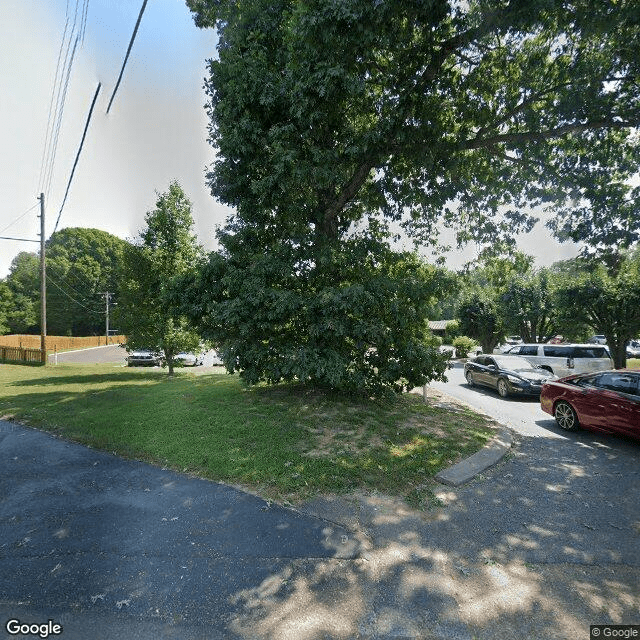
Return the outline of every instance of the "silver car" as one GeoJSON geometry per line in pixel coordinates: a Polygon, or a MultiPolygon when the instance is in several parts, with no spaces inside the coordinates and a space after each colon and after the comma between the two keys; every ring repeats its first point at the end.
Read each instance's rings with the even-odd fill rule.
{"type": "Polygon", "coordinates": [[[129,367],[134,366],[160,366],[162,359],[162,354],[146,349],[140,349],[129,352],[127,359],[127,364],[129,367]]]}

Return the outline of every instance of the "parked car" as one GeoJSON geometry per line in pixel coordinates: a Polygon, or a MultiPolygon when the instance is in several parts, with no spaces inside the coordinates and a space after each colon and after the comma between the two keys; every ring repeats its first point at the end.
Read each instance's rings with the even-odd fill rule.
{"type": "Polygon", "coordinates": [[[545,381],[557,379],[553,374],[533,365],[525,359],[511,356],[483,354],[465,362],[464,374],[468,384],[472,386],[481,385],[496,389],[502,398],[511,395],[536,395],[540,393],[542,385],[545,381]]]}
{"type": "Polygon", "coordinates": [[[598,431],[622,433],[640,439],[640,370],[623,369],[607,371],[594,374],[573,375],[562,379],[545,383],[542,389],[540,399],[542,410],[555,417],[557,423],[563,430],[572,431],[580,427],[598,431]]]}
{"type": "Polygon", "coordinates": [[[524,343],[519,336],[508,336],[503,343],[494,349],[494,353],[503,353],[509,350],[512,346],[524,343]]]}
{"type": "Polygon", "coordinates": [[[626,350],[626,358],[640,358],[640,340],[632,340],[627,343],[626,350]]]}
{"type": "Polygon", "coordinates": [[[593,336],[587,341],[590,343],[597,344],[606,345],[607,341],[605,336],[601,334],[598,334],[593,336]]]}
{"type": "Polygon", "coordinates": [[[181,366],[199,366],[203,364],[203,354],[197,355],[193,353],[185,352],[180,352],[174,356],[174,364],[181,366]]]}
{"type": "Polygon", "coordinates": [[[558,377],[564,377],[576,373],[587,373],[612,369],[614,365],[607,347],[602,345],[592,344],[525,344],[512,347],[504,354],[509,356],[514,355],[524,358],[533,364],[548,370],[558,377]]]}
{"type": "Polygon", "coordinates": [[[162,360],[162,354],[147,349],[131,350],[127,358],[127,366],[157,366],[161,364],[162,360]]]}

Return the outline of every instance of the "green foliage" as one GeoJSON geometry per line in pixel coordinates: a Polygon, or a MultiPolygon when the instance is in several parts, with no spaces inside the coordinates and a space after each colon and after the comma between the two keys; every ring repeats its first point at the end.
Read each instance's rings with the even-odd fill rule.
{"type": "Polygon", "coordinates": [[[140,235],[140,244],[128,246],[124,254],[123,285],[119,304],[116,311],[116,318],[121,330],[127,335],[129,348],[146,348],[162,351],[169,368],[169,375],[173,374],[174,356],[182,351],[193,351],[199,348],[200,338],[184,317],[175,312],[170,302],[175,281],[195,269],[203,253],[191,231],[192,225],[191,204],[178,183],[173,181],[165,193],[159,194],[155,209],[145,216],[147,226],[140,235]]]}
{"type": "MultiPolygon", "coordinates": [[[[216,27],[219,37],[218,58],[209,62],[208,92],[209,137],[217,156],[206,177],[213,196],[237,210],[219,237],[223,249],[191,283],[198,296],[185,294],[184,308],[222,345],[227,365],[250,381],[308,380],[335,388],[400,388],[440,374],[440,361],[425,347],[428,288],[403,256],[394,256],[387,247],[390,223],[401,223],[418,241],[433,242],[439,222],[455,228],[460,243],[474,240],[501,250],[513,247],[514,234],[534,224],[526,206],[550,203],[567,210],[567,192],[590,198],[585,186],[606,171],[623,181],[636,170],[634,128],[640,111],[636,84],[640,38],[632,1],[536,0],[529,2],[430,0],[419,2],[358,0],[290,2],[283,0],[187,0],[199,27],[216,27]]],[[[476,297],[463,332],[477,337],[488,351],[504,333],[493,302],[476,297]]],[[[531,267],[526,258],[507,263],[496,261],[487,275],[494,289],[505,289],[513,275],[531,267]]]]}
{"type": "Polygon", "coordinates": [[[527,205],[548,204],[559,216],[553,228],[559,237],[571,237],[585,206],[593,213],[575,238],[599,237],[609,244],[636,236],[639,222],[624,184],[638,167],[638,139],[634,132],[640,110],[636,81],[640,70],[640,35],[636,0],[533,0],[529,2],[430,0],[422,2],[351,0],[338,2],[266,0],[187,0],[199,27],[216,27],[219,34],[218,59],[209,62],[210,140],[218,152],[208,177],[214,196],[238,209],[245,220],[285,226],[292,237],[300,224],[314,223],[322,233],[335,234],[352,222],[376,216],[404,220],[409,231],[425,241],[433,238],[439,220],[456,229],[461,243],[474,239],[489,245],[513,246],[514,233],[531,228],[532,216],[524,212],[527,205]]]}
{"type": "Polygon", "coordinates": [[[0,280],[0,336],[9,333],[8,317],[13,307],[13,295],[8,285],[4,280],[0,280]]]}
{"type": "Polygon", "coordinates": [[[195,278],[187,278],[180,288],[182,305],[205,336],[217,346],[229,371],[239,370],[248,383],[291,381],[309,382],[317,386],[355,393],[365,391],[376,396],[388,390],[399,391],[424,384],[431,378],[441,379],[446,367],[446,358],[438,353],[428,331],[425,312],[427,306],[442,290],[438,270],[422,265],[414,255],[394,253],[381,241],[369,235],[353,237],[325,251],[319,265],[308,255],[314,246],[288,244],[284,241],[258,252],[247,237],[252,231],[245,229],[234,236],[223,238],[225,245],[234,249],[228,254],[212,253],[209,262],[195,278]]]}
{"type": "Polygon", "coordinates": [[[458,320],[453,320],[447,324],[444,333],[444,337],[443,341],[445,345],[446,344],[452,345],[454,339],[460,335],[460,329],[458,320]]]}
{"type": "MultiPolygon", "coordinates": [[[[112,300],[117,300],[120,280],[118,275],[126,242],[104,231],[87,228],[67,228],[52,234],[46,246],[47,300],[47,332],[52,335],[93,335],[105,333],[105,306],[99,294],[107,291],[114,294],[112,300]]],[[[22,252],[15,257],[6,281],[12,295],[13,307],[7,316],[7,323],[11,333],[38,333],[40,329],[40,260],[38,254],[22,252]]]]}
{"type": "Polygon", "coordinates": [[[556,303],[563,322],[588,324],[595,332],[605,334],[616,368],[624,368],[626,361],[626,343],[640,333],[640,260],[637,255],[626,255],[622,260],[618,272],[612,275],[604,266],[585,267],[579,275],[567,280],[559,286],[556,295],[556,303]]]}
{"type": "Polygon", "coordinates": [[[120,291],[120,271],[127,242],[105,231],[87,228],[67,228],[53,234],[47,242],[47,332],[53,335],[97,335],[105,333],[105,305],[101,293],[108,292],[113,294],[112,301],[117,302],[120,291]]]}
{"type": "Polygon", "coordinates": [[[40,266],[38,254],[21,251],[12,261],[9,274],[6,279],[12,306],[7,310],[6,321],[9,333],[38,333],[40,329],[40,266]]]}
{"type": "Polygon", "coordinates": [[[471,352],[477,348],[478,344],[475,340],[467,336],[462,335],[455,338],[452,343],[456,350],[457,357],[464,358],[471,352]]]}
{"type": "Polygon", "coordinates": [[[542,269],[537,272],[514,279],[507,284],[499,298],[498,303],[503,323],[508,333],[518,333],[525,343],[538,342],[546,342],[558,332],[558,326],[555,316],[556,305],[553,296],[552,278],[547,269],[542,269]]]}
{"type": "Polygon", "coordinates": [[[505,331],[501,315],[498,310],[496,302],[489,295],[472,294],[459,306],[458,315],[460,330],[463,335],[469,336],[480,343],[484,353],[491,353],[504,337],[505,331]]]}

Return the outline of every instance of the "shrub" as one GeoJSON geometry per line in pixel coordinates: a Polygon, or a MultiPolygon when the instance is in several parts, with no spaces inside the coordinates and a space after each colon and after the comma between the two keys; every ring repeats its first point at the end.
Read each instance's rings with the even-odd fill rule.
{"type": "Polygon", "coordinates": [[[471,338],[467,336],[457,336],[453,341],[453,345],[456,350],[456,357],[467,357],[468,353],[473,350],[478,346],[477,342],[471,338]]]}
{"type": "Polygon", "coordinates": [[[450,323],[446,326],[444,333],[444,344],[453,344],[453,340],[460,335],[459,321],[455,320],[450,323]]]}

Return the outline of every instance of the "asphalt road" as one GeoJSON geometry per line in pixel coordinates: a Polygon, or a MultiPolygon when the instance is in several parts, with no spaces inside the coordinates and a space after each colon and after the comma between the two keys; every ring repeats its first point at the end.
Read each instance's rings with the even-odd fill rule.
{"type": "Polygon", "coordinates": [[[447,371],[448,383],[432,382],[429,386],[467,404],[473,408],[488,415],[522,435],[529,436],[551,438],[567,438],[567,434],[557,427],[554,419],[542,411],[537,397],[515,397],[501,398],[496,391],[486,387],[476,386],[471,387],[464,378],[463,364],[455,363],[453,368],[447,371]]]}
{"type": "Polygon", "coordinates": [[[427,487],[424,494],[430,506],[421,513],[378,493],[320,498],[298,510],[284,509],[232,488],[87,449],[37,431],[0,421],[0,638],[9,619],[43,624],[51,620],[64,626],[63,638],[135,638],[301,640],[336,639],[547,640],[588,639],[590,624],[640,624],[640,445],[634,441],[585,432],[561,433],[532,400],[501,400],[497,394],[456,384],[453,370],[447,393],[464,395],[517,427],[514,450],[503,461],[461,488],[427,487]]]}
{"type": "Polygon", "coordinates": [[[57,362],[61,364],[95,364],[112,363],[115,365],[125,365],[127,353],[125,349],[118,345],[109,345],[78,350],[66,351],[49,355],[49,363],[54,364],[57,356],[57,362]]]}
{"type": "MultiPolygon", "coordinates": [[[[127,351],[119,345],[110,345],[73,351],[62,352],[57,354],[57,362],[60,364],[107,364],[112,363],[116,366],[126,366],[127,351]]],[[[204,357],[204,361],[202,366],[190,368],[188,369],[200,373],[213,367],[213,352],[209,351],[204,357]]],[[[55,360],[55,354],[49,354],[49,363],[53,364],[55,360]]]]}

